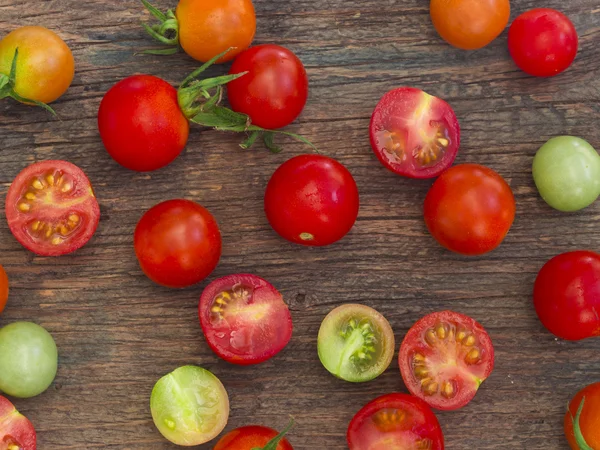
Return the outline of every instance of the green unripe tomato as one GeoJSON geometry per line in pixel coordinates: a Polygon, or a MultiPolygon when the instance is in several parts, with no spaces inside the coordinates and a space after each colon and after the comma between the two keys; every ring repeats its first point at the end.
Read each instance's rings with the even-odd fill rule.
{"type": "Polygon", "coordinates": [[[560,211],[571,212],[585,208],[595,201],[600,194],[600,156],[588,142],[580,138],[569,136],[560,136],[551,139],[540,148],[534,157],[532,170],[534,181],[542,198],[552,207],[560,211]]]}
{"type": "Polygon", "coordinates": [[[58,353],[54,339],[44,328],[36,324],[28,322],[17,322],[6,326],[0,330],[0,391],[14,397],[23,398],[29,398],[41,394],[51,385],[57,373],[58,353]]]}

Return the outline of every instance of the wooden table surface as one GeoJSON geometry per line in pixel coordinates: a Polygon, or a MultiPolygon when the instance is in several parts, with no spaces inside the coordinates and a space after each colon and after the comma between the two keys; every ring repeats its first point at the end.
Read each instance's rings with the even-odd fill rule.
{"type": "MultiPolygon", "coordinates": [[[[527,9],[543,6],[559,8],[572,18],[580,35],[580,53],[569,71],[553,79],[534,79],[517,70],[507,52],[506,33],[483,50],[468,53],[442,43],[430,23],[427,0],[254,0],[259,24],[255,43],[277,43],[291,48],[305,63],[310,79],[310,97],[302,117],[288,129],[304,134],[324,152],[345,164],[356,178],[362,198],[358,223],[344,240],[326,248],[304,248],[284,241],[271,230],[263,211],[263,193],[270,175],[285,159],[310,150],[301,144],[285,140],[285,151],[275,156],[259,146],[247,152],[238,148],[239,137],[195,127],[185,152],[167,168],[146,175],[122,169],[106,154],[98,134],[95,118],[102,95],[117,81],[134,73],[151,73],[176,84],[199,64],[183,54],[167,57],[133,55],[136,51],[154,46],[139,24],[150,17],[136,0],[0,0],[0,36],[21,25],[41,24],[58,32],[74,51],[77,73],[69,92],[53,105],[61,118],[6,100],[0,102],[0,206],[2,211],[7,188],[20,170],[34,161],[63,158],[83,168],[94,185],[102,213],[99,229],[87,246],[71,255],[55,258],[38,257],[22,248],[11,234],[4,219],[0,221],[0,262],[7,270],[11,285],[10,303],[0,319],[0,326],[19,320],[35,321],[54,335],[60,352],[58,376],[50,389],[38,397],[14,403],[37,427],[40,450],[109,448],[128,449],[173,449],[154,428],[149,409],[149,394],[157,379],[179,366],[193,363],[211,370],[223,381],[230,395],[231,413],[227,430],[250,423],[282,428],[292,414],[298,423],[289,439],[297,450],[346,449],[345,430],[354,413],[377,395],[405,390],[395,361],[377,381],[355,385],[332,378],[320,364],[315,347],[320,321],[333,307],[352,301],[374,306],[390,320],[398,343],[415,320],[432,311],[451,309],[476,317],[489,331],[496,348],[496,369],[467,408],[438,414],[449,449],[568,449],[561,426],[567,401],[581,388],[600,379],[600,339],[574,343],[557,340],[544,329],[534,313],[531,295],[535,274],[550,257],[570,249],[600,249],[600,202],[575,215],[554,211],[538,197],[531,175],[532,155],[550,137],[563,134],[582,136],[600,151],[600,7],[597,0],[512,0],[512,19],[527,9]],[[483,257],[465,258],[444,250],[426,233],[421,207],[431,180],[408,180],[385,170],[369,148],[368,127],[371,111],[384,92],[408,84],[448,100],[456,112],[462,128],[462,144],[456,163],[473,162],[489,165],[507,179],[517,198],[517,218],[502,247],[483,257]],[[283,294],[292,312],[295,328],[291,343],[279,356],[257,367],[236,367],[218,359],[206,345],[196,315],[198,297],[209,280],[237,272],[251,272],[270,280],[283,294]],[[139,269],[132,246],[133,229],[143,212],[160,201],[180,197],[190,198],[206,206],[217,218],[223,237],[223,255],[217,270],[202,284],[182,291],[155,286],[139,269]]],[[[156,5],[175,7],[175,0],[160,0],[156,5]]],[[[225,67],[214,67],[208,75],[224,74],[225,67]]]]}

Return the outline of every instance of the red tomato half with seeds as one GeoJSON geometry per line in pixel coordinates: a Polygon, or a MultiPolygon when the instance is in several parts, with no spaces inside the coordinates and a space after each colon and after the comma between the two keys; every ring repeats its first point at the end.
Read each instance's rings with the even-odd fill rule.
{"type": "Polygon", "coordinates": [[[99,131],[105,148],[115,161],[129,169],[142,172],[156,170],[169,164],[180,154],[186,145],[189,133],[189,124],[178,103],[177,90],[167,82],[157,77],[146,75],[135,75],[120,81],[109,90],[102,100],[98,114],[99,131]]]}
{"type": "Polygon", "coordinates": [[[217,279],[207,286],[201,296],[198,309],[200,323],[208,343],[215,353],[227,361],[235,364],[246,365],[256,364],[265,361],[280,352],[288,343],[292,334],[292,319],[288,308],[279,292],[267,281],[257,276],[248,274],[236,274],[217,279]]]}
{"type": "Polygon", "coordinates": [[[7,219],[11,232],[23,246],[41,256],[57,256],[73,252],[87,243],[97,228],[100,217],[100,209],[89,180],[80,168],[66,161],[51,160],[33,164],[22,170],[12,183],[7,195],[5,209],[7,219]]]}
{"type": "Polygon", "coordinates": [[[427,404],[418,398],[407,394],[394,393],[379,397],[366,405],[355,415],[350,424],[347,433],[348,446],[350,450],[380,450],[411,449],[444,450],[444,440],[442,430],[436,417],[427,404]]]}
{"type": "Polygon", "coordinates": [[[325,246],[340,240],[349,232],[357,219],[359,208],[359,196],[356,182],[348,170],[340,163],[329,157],[311,154],[297,156],[287,161],[278,168],[272,176],[267,186],[264,201],[267,218],[275,231],[289,241],[309,246],[325,246]]]}
{"type": "Polygon", "coordinates": [[[0,450],[36,450],[37,444],[36,432],[32,424],[26,417],[19,413],[11,402],[4,397],[0,396],[0,450]]]}
{"type": "Polygon", "coordinates": [[[443,311],[430,314],[417,321],[406,335],[399,352],[399,364],[404,383],[412,394],[422,399],[432,407],[441,410],[453,410],[463,407],[473,399],[479,387],[492,372],[494,365],[494,349],[489,335],[479,323],[465,315],[449,311],[443,311]]]}
{"type": "Polygon", "coordinates": [[[222,437],[217,443],[213,450],[258,450],[262,449],[275,450],[293,450],[291,444],[284,438],[278,441],[279,436],[278,432],[270,428],[262,426],[245,426],[233,430],[222,437]]]}
{"type": "Polygon", "coordinates": [[[456,115],[448,103],[419,89],[408,87],[403,87],[390,91],[384,95],[373,112],[370,125],[370,136],[372,149],[383,165],[396,174],[413,178],[429,178],[437,176],[451,165],[455,159],[460,145],[460,128],[456,115]]]}

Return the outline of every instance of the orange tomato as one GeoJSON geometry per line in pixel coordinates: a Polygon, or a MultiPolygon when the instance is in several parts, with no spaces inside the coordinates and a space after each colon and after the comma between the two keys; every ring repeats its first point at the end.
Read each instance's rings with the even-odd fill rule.
{"type": "Polygon", "coordinates": [[[430,7],[430,14],[434,26],[442,38],[455,47],[467,50],[473,50],[481,48],[487,45],[500,35],[507,25],[510,17],[510,0],[431,0],[430,7]]]}
{"type": "Polygon", "coordinates": [[[0,264],[0,312],[1,314],[6,305],[9,293],[8,278],[4,269],[0,264]]]}
{"type": "Polygon", "coordinates": [[[566,414],[564,422],[565,433],[571,449],[575,450],[600,449],[600,382],[588,386],[577,393],[570,403],[568,412],[566,414]]]}
{"type": "Polygon", "coordinates": [[[256,29],[256,18],[254,8],[251,0],[180,0],[176,10],[176,16],[179,23],[179,42],[184,51],[194,59],[205,62],[230,48],[236,47],[216,62],[222,63],[231,60],[239,53],[249,47],[253,40],[256,29]]]}
{"type": "Polygon", "coordinates": [[[53,32],[45,28],[37,26],[25,26],[11,32],[0,41],[0,73],[9,76],[16,49],[18,48],[18,53],[15,84],[14,89],[21,97],[45,103],[54,101],[64,94],[69,87],[74,77],[74,58],[69,48],[61,38],[53,32]]]}

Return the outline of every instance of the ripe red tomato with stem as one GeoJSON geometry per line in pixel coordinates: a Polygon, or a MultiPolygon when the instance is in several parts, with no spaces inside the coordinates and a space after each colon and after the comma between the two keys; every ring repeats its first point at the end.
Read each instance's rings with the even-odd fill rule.
{"type": "Polygon", "coordinates": [[[9,400],[0,395],[0,449],[15,450],[36,450],[37,446],[37,439],[35,430],[31,422],[24,416],[18,412],[13,404],[9,400]]]}
{"type": "Polygon", "coordinates": [[[415,449],[444,450],[444,437],[437,418],[426,403],[417,397],[400,393],[392,393],[377,398],[366,405],[355,415],[349,425],[347,433],[347,441],[350,450],[374,450],[415,449]]]}
{"type": "Polygon", "coordinates": [[[563,339],[570,340],[579,340],[591,337],[600,336],[600,254],[589,251],[573,251],[560,254],[549,260],[542,268],[538,274],[534,286],[533,296],[535,309],[543,325],[553,334],[563,339]]]}
{"type": "Polygon", "coordinates": [[[220,232],[216,221],[209,211],[197,203],[182,198],[159,203],[146,212],[137,224],[134,235],[134,247],[137,258],[143,271],[151,280],[166,287],[179,288],[190,286],[204,280],[216,267],[220,258],[222,245],[220,232]]]}
{"type": "Polygon", "coordinates": [[[323,246],[331,244],[341,239],[350,231],[356,220],[359,209],[359,195],[355,180],[350,173],[342,164],[330,157],[314,155],[299,155],[285,162],[273,174],[266,188],[264,202],[267,219],[276,232],[289,241],[308,246],[323,246]]]}
{"type": "Polygon", "coordinates": [[[456,115],[448,103],[419,89],[408,87],[402,87],[388,92],[382,98],[373,112],[370,124],[370,140],[373,151],[383,165],[394,173],[411,178],[428,178],[435,177],[452,165],[456,157],[460,144],[460,128],[456,115]]]}
{"type": "Polygon", "coordinates": [[[505,237],[514,221],[516,206],[514,197],[510,187],[498,173],[487,167],[475,164],[462,164],[453,167],[442,173],[430,189],[425,199],[424,208],[425,222],[430,233],[442,246],[454,252],[466,255],[481,255],[498,247],[505,237]]]}
{"type": "Polygon", "coordinates": [[[429,406],[441,410],[453,410],[463,407],[472,400],[483,381],[488,378],[494,368],[494,349],[489,335],[480,324],[468,316],[450,311],[443,311],[427,315],[415,323],[406,335],[401,345],[399,356],[399,364],[403,380],[409,391],[426,402],[429,406]]]}
{"type": "Polygon", "coordinates": [[[285,429],[280,433],[270,428],[263,426],[246,426],[235,429],[224,435],[217,443],[213,450],[293,450],[292,446],[284,437],[294,424],[292,420],[285,429]]]}
{"type": "Polygon", "coordinates": [[[564,424],[565,434],[572,450],[591,450],[600,448],[600,428],[598,425],[598,419],[600,416],[600,381],[588,386],[577,393],[571,401],[564,419],[564,424]]]}
{"type": "Polygon", "coordinates": [[[281,351],[291,339],[293,327],[290,312],[281,295],[274,286],[260,277],[249,274],[234,274],[214,280],[204,290],[199,301],[198,312],[200,323],[208,344],[216,354],[228,362],[241,365],[257,364],[266,361],[281,351]]]}

